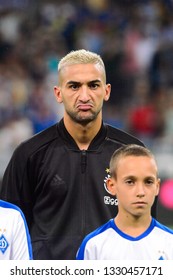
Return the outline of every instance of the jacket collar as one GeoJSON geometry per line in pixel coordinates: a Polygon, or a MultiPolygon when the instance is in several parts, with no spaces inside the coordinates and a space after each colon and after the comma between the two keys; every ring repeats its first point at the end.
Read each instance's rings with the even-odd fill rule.
{"type": "MultiPolygon", "coordinates": [[[[62,118],[58,124],[57,126],[59,133],[63,140],[64,141],[66,142],[67,146],[71,147],[73,149],[79,149],[76,143],[72,137],[67,130],[64,124],[64,119],[62,118]]],[[[96,150],[102,143],[106,137],[107,133],[107,129],[103,122],[102,123],[101,128],[97,134],[91,142],[89,147],[88,150],[96,150]]]]}

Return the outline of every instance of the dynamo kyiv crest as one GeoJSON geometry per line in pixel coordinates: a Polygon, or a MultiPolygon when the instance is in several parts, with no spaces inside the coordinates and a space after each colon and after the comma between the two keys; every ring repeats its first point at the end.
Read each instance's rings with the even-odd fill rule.
{"type": "Polygon", "coordinates": [[[9,245],[4,235],[2,234],[0,237],[0,251],[4,254],[7,249],[9,245]]]}

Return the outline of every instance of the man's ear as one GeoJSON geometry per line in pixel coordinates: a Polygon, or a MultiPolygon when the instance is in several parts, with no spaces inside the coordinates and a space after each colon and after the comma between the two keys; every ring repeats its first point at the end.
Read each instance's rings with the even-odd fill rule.
{"type": "Polygon", "coordinates": [[[105,91],[104,101],[108,101],[110,97],[111,87],[111,85],[110,84],[106,84],[105,91]]]}
{"type": "Polygon", "coordinates": [[[115,179],[114,179],[110,177],[110,178],[107,179],[106,183],[108,191],[113,195],[116,195],[116,183],[115,179]]]}
{"type": "Polygon", "coordinates": [[[61,94],[61,90],[60,87],[56,86],[54,86],[54,94],[56,99],[58,103],[62,103],[63,102],[61,94]]]}

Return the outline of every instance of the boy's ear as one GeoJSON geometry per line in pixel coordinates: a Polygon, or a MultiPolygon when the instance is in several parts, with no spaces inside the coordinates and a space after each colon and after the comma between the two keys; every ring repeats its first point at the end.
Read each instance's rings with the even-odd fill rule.
{"type": "Polygon", "coordinates": [[[110,177],[110,178],[107,179],[106,183],[108,191],[113,195],[116,195],[116,193],[115,180],[114,179],[110,177]]]}
{"type": "Polygon", "coordinates": [[[156,196],[158,196],[160,189],[161,180],[162,179],[158,178],[157,183],[156,196]]]}

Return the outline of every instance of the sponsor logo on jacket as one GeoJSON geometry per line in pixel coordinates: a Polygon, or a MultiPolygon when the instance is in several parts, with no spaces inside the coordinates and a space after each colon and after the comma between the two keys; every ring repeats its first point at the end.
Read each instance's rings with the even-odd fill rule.
{"type": "Polygon", "coordinates": [[[106,183],[108,178],[110,178],[110,172],[109,168],[105,168],[107,169],[105,170],[107,174],[104,179],[104,188],[109,195],[104,196],[104,203],[107,205],[113,205],[111,206],[116,205],[116,206],[118,205],[118,201],[116,197],[115,199],[111,194],[107,188],[107,184],[106,183]]]}

